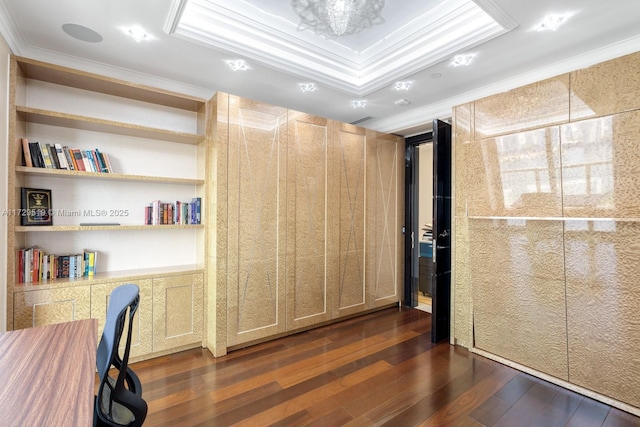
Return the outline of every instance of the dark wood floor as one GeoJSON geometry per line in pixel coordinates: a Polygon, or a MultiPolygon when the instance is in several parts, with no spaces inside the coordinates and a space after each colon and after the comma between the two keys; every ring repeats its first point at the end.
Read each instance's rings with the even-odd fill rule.
{"type": "Polygon", "coordinates": [[[392,308],[233,352],[222,358],[214,359],[207,350],[196,349],[131,365],[143,381],[143,396],[149,405],[148,426],[364,426],[382,425],[393,426],[571,426],[640,426],[640,419],[621,411],[445,343],[436,345],[430,343],[430,314],[418,310],[392,308]]]}

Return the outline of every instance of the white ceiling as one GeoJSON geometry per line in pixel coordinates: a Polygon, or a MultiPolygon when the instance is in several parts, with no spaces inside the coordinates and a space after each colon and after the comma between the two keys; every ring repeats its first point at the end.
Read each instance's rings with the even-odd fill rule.
{"type": "Polygon", "coordinates": [[[371,116],[362,126],[409,136],[429,130],[432,119],[449,117],[452,106],[619,56],[640,50],[640,0],[387,0],[383,12],[385,23],[351,36],[328,40],[297,28],[298,21],[288,0],[0,0],[0,31],[15,54],[202,97],[209,98],[218,90],[346,122],[352,122],[371,116]],[[537,32],[532,29],[546,13],[568,13],[574,15],[556,32],[537,32]],[[96,43],[77,40],[60,28],[68,22],[85,26],[102,35],[102,41],[96,43]],[[151,35],[149,39],[136,44],[122,29],[139,24],[151,35]],[[450,60],[457,53],[475,53],[474,63],[466,67],[453,67],[450,60]],[[251,69],[241,72],[232,72],[224,61],[245,58],[251,69]],[[411,81],[410,91],[395,91],[392,85],[398,80],[411,81]],[[318,92],[301,93],[298,84],[317,83],[318,92]],[[366,99],[367,107],[354,109],[351,100],[366,99]],[[409,101],[409,105],[396,105],[401,98],[409,101]]]}

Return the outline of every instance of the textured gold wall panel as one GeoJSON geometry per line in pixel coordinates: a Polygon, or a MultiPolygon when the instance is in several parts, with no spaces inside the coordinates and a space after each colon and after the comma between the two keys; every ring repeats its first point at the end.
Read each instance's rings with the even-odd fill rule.
{"type": "Polygon", "coordinates": [[[566,311],[563,258],[562,221],[502,220],[479,220],[469,219],[471,261],[470,270],[473,287],[475,342],[476,347],[556,377],[567,380],[567,358],[566,311]]]}
{"type": "Polygon", "coordinates": [[[332,173],[334,150],[334,142],[330,120],[305,114],[290,111],[288,120],[287,219],[289,226],[287,236],[289,260],[287,264],[287,329],[293,329],[331,319],[331,305],[330,285],[327,280],[330,275],[329,268],[335,268],[328,256],[330,241],[327,232],[330,228],[328,215],[330,208],[328,204],[332,173]]]}
{"type": "Polygon", "coordinates": [[[569,122],[569,73],[560,76],[535,83],[475,101],[474,122],[475,128],[474,139],[479,139],[562,123],[569,122]]]}
{"type": "Polygon", "coordinates": [[[368,288],[371,295],[371,306],[374,307],[398,301],[403,273],[402,240],[401,225],[404,220],[404,168],[400,171],[401,167],[404,163],[404,145],[398,137],[367,131],[367,182],[366,186],[367,196],[367,232],[366,236],[367,246],[367,276],[368,288]]]}
{"type": "MultiPolygon", "coordinates": [[[[140,303],[135,315],[132,330],[132,337],[130,351],[130,357],[142,356],[152,353],[153,349],[152,311],[152,287],[151,280],[139,280],[134,283],[140,288],[140,303]]],[[[91,286],[91,318],[98,319],[98,337],[100,337],[104,328],[110,295],[115,288],[126,282],[115,282],[113,283],[105,283],[91,286]]],[[[121,341],[121,348],[124,348],[128,325],[128,318],[125,327],[125,332],[121,341]]]]}
{"type": "Polygon", "coordinates": [[[285,331],[284,250],[286,207],[286,120],[288,110],[236,97],[230,97],[228,161],[228,246],[227,250],[228,282],[227,296],[228,310],[228,343],[232,345],[285,331]]]}
{"type": "Polygon", "coordinates": [[[571,72],[571,120],[615,114],[640,108],[640,53],[634,53],[629,55],[595,65],[588,68],[571,72]]]}
{"type": "Polygon", "coordinates": [[[559,127],[550,127],[482,140],[455,146],[465,152],[461,155],[469,161],[459,176],[465,182],[469,216],[525,216],[529,217],[548,216],[561,216],[560,148],[559,127]]]}
{"type": "Polygon", "coordinates": [[[335,292],[336,316],[344,315],[352,312],[361,311],[366,308],[365,253],[365,169],[366,137],[364,129],[342,124],[337,130],[336,148],[338,153],[337,159],[339,178],[339,183],[331,193],[338,193],[338,204],[339,225],[336,229],[339,243],[339,252],[336,261],[338,265],[336,282],[337,288],[335,292]]]}
{"type": "Polygon", "coordinates": [[[570,217],[621,218],[640,218],[640,111],[630,112],[562,125],[562,178],[564,215],[570,217]]]}
{"type": "Polygon", "coordinates": [[[640,52],[454,108],[455,235],[454,298],[454,338],[456,343],[481,349],[593,391],[638,408],[640,404],[640,369],[637,356],[640,351],[640,295],[635,284],[639,268],[640,212],[640,149],[640,52]],[[512,139],[512,165],[519,164],[521,178],[505,180],[505,166],[498,140],[512,139]],[[475,333],[475,343],[468,338],[475,333]]]}
{"type": "Polygon", "coordinates": [[[55,288],[27,291],[18,291],[13,294],[14,304],[14,329],[19,329],[38,326],[91,318],[91,294],[89,286],[75,286],[77,287],[55,288]]]}
{"type": "Polygon", "coordinates": [[[590,221],[566,221],[566,242],[565,246],[567,289],[567,316],[569,336],[569,378],[571,382],[640,408],[640,287],[637,282],[640,269],[640,222],[590,221]]]}
{"type": "Polygon", "coordinates": [[[203,338],[203,274],[190,274],[186,275],[154,278],[152,286],[153,290],[153,352],[162,351],[190,344],[201,342],[203,338]]]}

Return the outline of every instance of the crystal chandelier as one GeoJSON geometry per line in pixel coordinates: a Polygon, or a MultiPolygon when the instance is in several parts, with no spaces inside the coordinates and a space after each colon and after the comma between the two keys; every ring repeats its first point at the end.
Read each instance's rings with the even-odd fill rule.
{"type": "Polygon", "coordinates": [[[371,26],[384,23],[384,18],[380,15],[386,1],[382,0],[292,0],[291,4],[293,9],[300,16],[299,31],[308,29],[319,35],[329,39],[357,33],[371,26]]]}

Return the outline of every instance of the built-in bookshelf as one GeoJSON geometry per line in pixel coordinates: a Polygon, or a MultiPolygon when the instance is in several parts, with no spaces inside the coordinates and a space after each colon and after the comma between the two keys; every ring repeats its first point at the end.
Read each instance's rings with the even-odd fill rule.
{"type": "Polygon", "coordinates": [[[209,139],[206,134],[207,102],[201,99],[25,58],[12,57],[10,74],[8,204],[4,212],[8,223],[7,298],[7,328],[24,327],[25,322],[14,308],[25,307],[24,292],[35,292],[33,299],[44,298],[38,289],[64,293],[66,288],[88,287],[85,295],[91,295],[93,285],[115,284],[121,280],[153,283],[154,278],[174,277],[168,283],[178,283],[181,276],[201,289],[206,260],[204,244],[207,212],[202,207],[200,224],[172,224],[148,225],[146,209],[150,200],[203,200],[207,193],[206,165],[209,139]],[[91,276],[60,278],[25,284],[19,281],[20,251],[35,248],[47,254],[80,254],[90,248],[99,259],[91,276]],[[21,141],[24,137],[27,141],[108,153],[109,168],[100,172],[27,166],[21,141]],[[21,212],[21,188],[50,190],[52,223],[23,226],[16,212],[21,212]]]}

